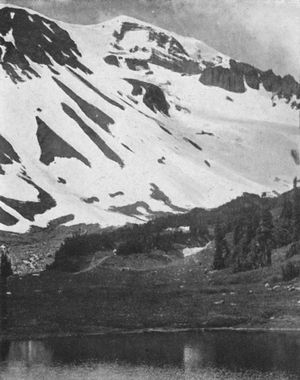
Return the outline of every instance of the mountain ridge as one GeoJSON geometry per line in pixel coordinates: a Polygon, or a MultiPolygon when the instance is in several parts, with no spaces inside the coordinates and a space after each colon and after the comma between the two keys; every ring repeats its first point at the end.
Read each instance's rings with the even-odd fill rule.
{"type": "Polygon", "coordinates": [[[3,84],[0,106],[4,121],[0,127],[0,164],[1,198],[0,229],[24,232],[32,224],[45,227],[52,219],[73,214],[75,219],[68,223],[97,222],[103,226],[145,221],[158,213],[189,209],[196,206],[213,207],[231,199],[245,191],[257,193],[286,191],[298,169],[291,154],[298,151],[297,109],[300,96],[299,84],[289,76],[285,79],[233,60],[193,38],[183,37],[135,19],[122,16],[95,26],[82,26],[53,21],[35,12],[16,7],[0,6],[0,49],[0,77],[3,84]],[[20,214],[16,202],[37,202],[39,209],[46,209],[37,187],[50,196],[55,202],[47,202],[46,211],[30,220],[20,214]],[[7,156],[8,143],[14,151],[12,158],[7,156]],[[243,78],[243,91],[234,91],[239,86],[243,78]],[[153,197],[153,187],[160,196],[153,197]],[[86,203],[86,199],[99,200],[86,203]]]}

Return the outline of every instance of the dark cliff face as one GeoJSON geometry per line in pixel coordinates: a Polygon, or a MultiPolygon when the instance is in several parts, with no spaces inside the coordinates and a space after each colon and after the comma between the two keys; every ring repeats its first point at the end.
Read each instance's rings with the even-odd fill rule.
{"type": "Polygon", "coordinates": [[[206,85],[220,87],[226,90],[233,92],[242,93],[246,91],[244,83],[244,79],[242,74],[221,66],[217,66],[215,67],[209,67],[205,69],[200,78],[200,82],[206,85]]]}
{"type": "Polygon", "coordinates": [[[0,63],[3,68],[13,82],[17,83],[33,77],[39,77],[39,75],[31,66],[30,60],[38,64],[44,65],[54,72],[52,60],[60,65],[67,65],[74,68],[77,68],[87,73],[92,72],[79,61],[80,53],[75,42],[71,38],[67,32],[61,28],[55,23],[38,15],[29,13],[25,10],[16,8],[5,7],[0,10],[0,40],[0,54],[1,58],[0,63]],[[7,40],[6,35],[11,32],[15,42],[7,40]]]}
{"type": "Polygon", "coordinates": [[[220,87],[231,92],[242,93],[246,91],[245,83],[251,88],[258,90],[262,86],[267,91],[280,98],[284,98],[289,102],[294,94],[299,100],[300,96],[300,86],[290,74],[283,77],[274,74],[272,70],[264,71],[258,69],[248,64],[240,62],[236,62],[235,60],[230,60],[230,68],[225,68],[221,66],[207,67],[200,76],[200,82],[206,85],[220,87]]]}

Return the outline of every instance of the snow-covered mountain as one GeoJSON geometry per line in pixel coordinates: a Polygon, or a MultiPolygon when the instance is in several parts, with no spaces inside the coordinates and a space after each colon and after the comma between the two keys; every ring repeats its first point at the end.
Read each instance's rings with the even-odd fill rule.
{"type": "Polygon", "coordinates": [[[244,192],[281,192],[287,190],[299,167],[298,130],[300,86],[291,76],[280,77],[269,71],[263,72],[250,65],[235,61],[195,39],[183,37],[129,17],[122,16],[98,25],[87,26],[66,24],[48,19],[30,10],[1,5],[0,13],[0,229],[21,232],[27,230],[31,224],[46,226],[49,221],[62,217],[65,223],[96,222],[103,226],[139,222],[162,212],[181,212],[196,206],[214,207],[244,192]]]}

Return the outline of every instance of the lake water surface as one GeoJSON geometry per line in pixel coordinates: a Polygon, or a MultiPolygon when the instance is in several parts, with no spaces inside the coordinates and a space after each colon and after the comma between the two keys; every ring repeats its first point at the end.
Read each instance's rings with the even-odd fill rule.
{"type": "Polygon", "coordinates": [[[98,380],[137,379],[148,380],[156,379],[160,380],[195,379],[210,380],[214,379],[225,380],[253,380],[268,379],[273,380],[300,379],[300,333],[265,333],[222,331],[209,332],[167,333],[150,333],[59,338],[53,338],[37,341],[2,341],[0,356],[0,380],[21,380],[25,379],[44,380],[98,380]]]}

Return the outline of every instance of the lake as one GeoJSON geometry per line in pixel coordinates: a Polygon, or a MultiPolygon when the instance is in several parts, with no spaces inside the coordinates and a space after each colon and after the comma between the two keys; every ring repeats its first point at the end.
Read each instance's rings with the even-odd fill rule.
{"type": "Polygon", "coordinates": [[[188,332],[165,333],[153,332],[149,333],[57,338],[50,338],[42,340],[14,341],[2,341],[0,356],[0,380],[7,380],[69,380],[94,380],[141,379],[146,380],[159,379],[175,380],[179,379],[230,380],[240,379],[245,380],[255,380],[268,379],[273,380],[300,379],[300,333],[214,331],[214,332],[188,332]]]}

